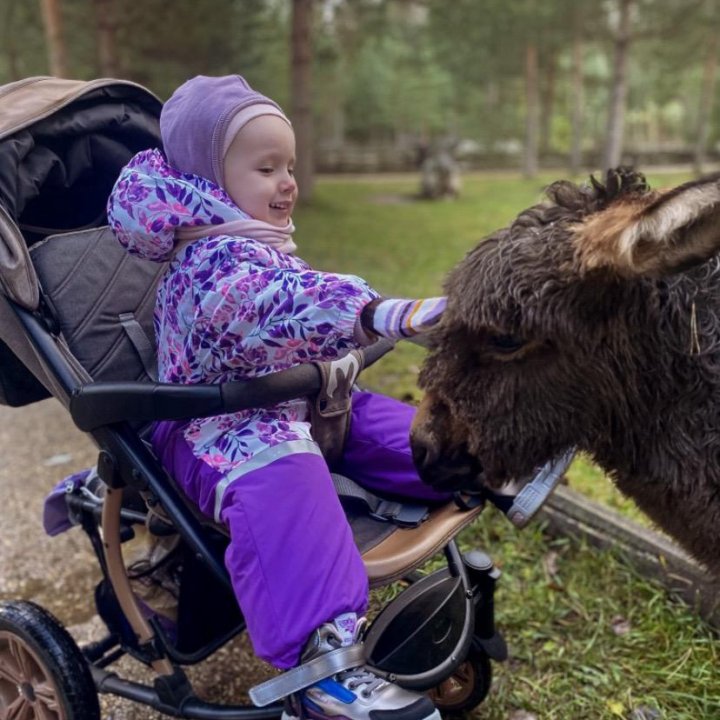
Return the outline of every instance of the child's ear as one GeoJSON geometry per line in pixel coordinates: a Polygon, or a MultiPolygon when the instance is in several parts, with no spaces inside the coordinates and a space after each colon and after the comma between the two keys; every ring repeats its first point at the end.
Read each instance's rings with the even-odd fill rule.
{"type": "Polygon", "coordinates": [[[624,276],[643,275],[659,276],[679,272],[704,262],[720,250],[720,174],[690,182],[663,193],[650,193],[622,198],[603,210],[590,216],[575,228],[574,238],[581,266],[588,270],[604,267],[624,276]]]}

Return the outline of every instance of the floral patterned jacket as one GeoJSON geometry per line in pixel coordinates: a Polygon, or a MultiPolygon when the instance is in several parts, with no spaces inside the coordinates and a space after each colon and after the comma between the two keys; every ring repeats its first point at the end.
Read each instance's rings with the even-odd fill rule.
{"type": "MultiPolygon", "coordinates": [[[[167,164],[160,150],[149,150],[137,154],[122,171],[108,202],[108,218],[114,234],[130,253],[158,262],[172,259],[159,285],[155,315],[160,381],[185,384],[215,383],[263,375],[304,362],[337,358],[360,345],[354,334],[361,308],[378,295],[359,277],[315,271],[297,257],[279,252],[257,240],[222,235],[197,240],[173,254],[176,227],[215,224],[247,217],[220,187],[201,177],[180,173],[167,164]]],[[[290,452],[305,451],[318,452],[310,436],[308,401],[298,399],[267,409],[258,409],[191,421],[183,431],[195,455],[223,474],[239,474],[290,452]]]]}

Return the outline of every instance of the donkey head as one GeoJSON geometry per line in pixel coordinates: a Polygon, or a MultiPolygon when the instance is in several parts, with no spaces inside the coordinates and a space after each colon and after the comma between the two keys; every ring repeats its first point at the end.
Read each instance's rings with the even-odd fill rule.
{"type": "Polygon", "coordinates": [[[686,356],[693,340],[690,313],[672,309],[679,281],[686,269],[702,264],[720,248],[720,177],[711,177],[664,192],[651,191],[640,174],[622,168],[609,172],[604,185],[593,180],[587,187],[560,182],[547,189],[548,201],[524,211],[509,227],[495,232],[468,254],[451,273],[446,283],[448,308],[432,339],[432,347],[419,378],[426,393],[412,428],[414,459],[424,480],[440,489],[471,487],[480,482],[496,488],[509,480],[525,477],[537,466],[571,447],[581,447],[615,468],[637,463],[642,434],[651,432],[658,412],[674,397],[672,369],[679,356],[686,356]]]}

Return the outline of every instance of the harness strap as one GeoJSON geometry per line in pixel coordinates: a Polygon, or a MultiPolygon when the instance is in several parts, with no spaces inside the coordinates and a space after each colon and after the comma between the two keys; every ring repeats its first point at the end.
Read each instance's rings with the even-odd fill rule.
{"type": "Polygon", "coordinates": [[[149,378],[153,381],[157,381],[158,377],[156,366],[156,353],[154,344],[148,336],[132,312],[126,312],[118,315],[118,318],[126,334],[137,353],[140,359],[144,369],[149,378]]]}
{"type": "Polygon", "coordinates": [[[363,665],[365,661],[365,653],[363,644],[356,644],[339,648],[298,666],[280,675],[253,687],[249,691],[249,697],[254,704],[261,707],[265,706],[306,688],[322,680],[345,670],[353,669],[363,665]]]}
{"type": "Polygon", "coordinates": [[[391,522],[402,527],[418,527],[427,517],[430,509],[426,506],[412,503],[404,503],[392,501],[376,496],[349,478],[339,474],[330,473],[338,496],[342,499],[348,498],[360,502],[375,519],[391,522]]]}

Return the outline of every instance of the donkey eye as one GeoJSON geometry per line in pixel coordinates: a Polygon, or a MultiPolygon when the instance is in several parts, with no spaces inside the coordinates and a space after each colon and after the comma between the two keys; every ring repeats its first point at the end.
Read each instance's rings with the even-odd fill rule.
{"type": "Polygon", "coordinates": [[[489,334],[486,339],[487,345],[490,350],[502,354],[511,354],[519,350],[526,345],[526,341],[523,339],[514,335],[506,334],[489,334]]]}

